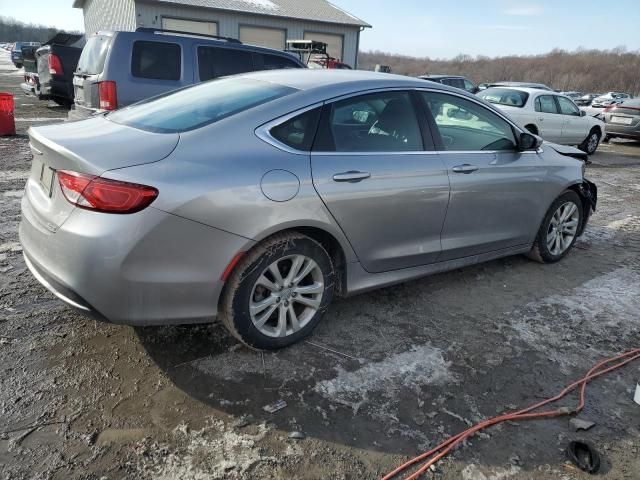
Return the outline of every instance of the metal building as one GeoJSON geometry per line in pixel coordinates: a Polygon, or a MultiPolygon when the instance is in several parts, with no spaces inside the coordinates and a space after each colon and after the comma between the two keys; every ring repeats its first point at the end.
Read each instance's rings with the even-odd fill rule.
{"type": "Polygon", "coordinates": [[[310,39],[322,41],[328,44],[328,54],[356,68],[360,34],[363,29],[372,26],[325,0],[74,0],[73,7],[83,9],[86,33],[90,34],[102,30],[134,30],[138,27],[151,27],[202,33],[237,38],[245,43],[269,47],[284,50],[286,40],[310,39]]]}

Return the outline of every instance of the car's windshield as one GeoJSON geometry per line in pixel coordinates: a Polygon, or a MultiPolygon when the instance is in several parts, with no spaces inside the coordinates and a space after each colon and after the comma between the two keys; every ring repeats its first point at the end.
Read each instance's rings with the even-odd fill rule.
{"type": "Polygon", "coordinates": [[[491,103],[521,108],[526,104],[529,94],[523,91],[505,88],[489,88],[478,94],[479,97],[491,103]]]}
{"type": "Polygon", "coordinates": [[[161,133],[176,133],[196,129],[273,100],[290,94],[298,90],[286,86],[245,78],[227,77],[221,79],[210,81],[146,100],[109,114],[107,118],[113,122],[149,131],[161,133]]]}

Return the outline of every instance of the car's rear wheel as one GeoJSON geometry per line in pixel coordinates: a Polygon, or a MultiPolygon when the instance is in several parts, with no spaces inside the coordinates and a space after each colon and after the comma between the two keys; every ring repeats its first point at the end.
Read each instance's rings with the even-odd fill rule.
{"type": "Polygon", "coordinates": [[[537,234],[534,245],[528,256],[533,259],[542,263],[554,263],[566,256],[575,243],[583,221],[583,211],[581,199],[576,192],[567,191],[554,201],[547,213],[537,234]]]}
{"type": "Polygon", "coordinates": [[[597,128],[592,129],[587,137],[579,147],[583,151],[589,155],[591,155],[595,153],[599,145],[601,136],[600,132],[597,128]]]}
{"type": "Polygon", "coordinates": [[[273,236],[252,249],[234,270],[225,288],[220,314],[222,321],[234,336],[250,347],[260,349],[276,349],[290,345],[309,335],[321,319],[333,297],[334,271],[330,256],[318,242],[299,233],[293,232],[273,236]]]}

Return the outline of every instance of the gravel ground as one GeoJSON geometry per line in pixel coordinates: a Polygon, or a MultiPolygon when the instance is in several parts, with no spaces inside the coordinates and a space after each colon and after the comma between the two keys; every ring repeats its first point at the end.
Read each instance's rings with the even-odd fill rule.
{"type": "MultiPolygon", "coordinates": [[[[136,329],[93,322],[65,306],[36,282],[24,265],[17,234],[22,192],[31,161],[25,129],[66,117],[63,110],[23,96],[19,89],[20,73],[7,63],[7,53],[0,51],[0,90],[16,94],[17,136],[0,140],[0,479],[377,479],[406,459],[476,422],[555,394],[599,359],[640,345],[640,143],[611,143],[596,154],[587,174],[600,186],[600,207],[576,249],[561,263],[544,266],[518,256],[447,273],[335,302],[310,340],[276,353],[261,354],[238,345],[220,325],[136,329]],[[266,413],[262,407],[283,398],[288,406],[275,413],[266,413]]],[[[573,432],[567,418],[504,424],[475,437],[440,463],[429,478],[464,480],[582,479],[588,477],[565,463],[563,450],[571,439],[588,439],[603,454],[603,479],[640,479],[640,407],[631,400],[640,368],[637,363],[591,384],[585,411],[579,416],[597,423],[589,432],[573,432]]]]}

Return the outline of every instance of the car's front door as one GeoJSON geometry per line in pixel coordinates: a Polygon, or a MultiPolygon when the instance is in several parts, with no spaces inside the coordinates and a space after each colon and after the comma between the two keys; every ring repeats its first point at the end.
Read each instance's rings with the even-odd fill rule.
{"type": "Polygon", "coordinates": [[[582,143],[588,135],[588,119],[582,116],[580,109],[568,98],[561,96],[556,96],[560,112],[563,119],[562,138],[562,144],[576,145],[582,143]]]}
{"type": "Polygon", "coordinates": [[[562,131],[564,121],[553,95],[541,95],[535,98],[534,106],[536,118],[536,124],[539,130],[539,135],[545,140],[556,143],[562,143],[562,131]]]}
{"type": "Polygon", "coordinates": [[[546,171],[536,152],[518,152],[516,146],[516,132],[509,122],[483,105],[470,99],[451,94],[431,91],[422,93],[427,109],[433,119],[434,140],[448,169],[451,187],[450,201],[441,237],[443,251],[438,261],[451,260],[523,245],[532,244],[542,218],[540,199],[543,194],[540,186],[546,175],[546,171]]]}
{"type": "Polygon", "coordinates": [[[410,92],[393,90],[354,96],[325,105],[311,156],[313,183],[319,195],[348,238],[363,267],[370,272],[381,272],[427,264],[435,261],[441,252],[440,235],[446,212],[449,196],[449,182],[446,169],[439,155],[433,151],[432,138],[419,127],[425,112],[416,107],[416,96],[410,92]]]}

